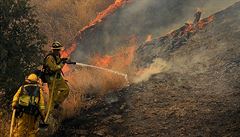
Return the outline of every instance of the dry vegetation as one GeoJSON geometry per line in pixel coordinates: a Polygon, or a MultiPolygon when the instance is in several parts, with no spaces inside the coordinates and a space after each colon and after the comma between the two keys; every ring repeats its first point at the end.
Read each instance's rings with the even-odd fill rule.
{"type": "Polygon", "coordinates": [[[113,0],[46,0],[32,0],[33,5],[37,5],[36,6],[38,10],[38,15],[40,19],[41,23],[40,27],[42,32],[44,32],[48,37],[48,41],[50,44],[53,40],[57,40],[60,41],[65,45],[72,43],[71,42],[71,41],[79,30],[88,23],[95,18],[98,13],[99,12],[106,8],[107,6],[113,2],[113,0]]]}
{"type": "MultiPolygon", "coordinates": [[[[98,13],[104,9],[114,1],[112,0],[31,0],[32,4],[36,7],[37,11],[37,15],[40,21],[40,29],[48,38],[48,44],[55,40],[62,42],[65,46],[71,43],[71,41],[79,30],[89,22],[95,18],[98,13]]],[[[6,110],[0,109],[0,137],[5,136],[4,137],[9,135],[10,124],[11,114],[6,110]]]]}
{"type": "Polygon", "coordinates": [[[12,116],[8,114],[10,113],[4,110],[1,110],[0,113],[0,135],[1,137],[5,137],[9,136],[10,123],[11,121],[10,122],[11,117],[12,116]]]}
{"type": "Polygon", "coordinates": [[[64,102],[64,109],[66,110],[64,116],[67,117],[75,115],[75,112],[78,112],[80,108],[85,107],[89,103],[85,104],[84,102],[89,99],[91,99],[89,97],[93,98],[97,98],[97,97],[105,94],[110,92],[111,91],[119,89],[123,87],[127,84],[128,84],[125,78],[118,75],[107,72],[96,70],[95,69],[81,68],[82,69],[77,68],[76,70],[66,77],[69,82],[71,89],[71,91],[67,101],[64,102]]]}
{"type": "Polygon", "coordinates": [[[64,105],[66,112],[63,116],[72,116],[82,108],[89,104],[89,101],[85,102],[86,98],[91,97],[98,97],[106,94],[112,91],[116,91],[128,85],[132,78],[135,74],[135,67],[133,63],[135,52],[136,47],[137,47],[135,39],[131,39],[128,43],[128,48],[120,48],[116,50],[111,54],[102,56],[98,55],[94,56],[89,60],[90,64],[100,67],[109,69],[112,71],[103,70],[95,68],[86,67],[78,66],[72,66],[68,65],[70,71],[64,74],[66,79],[67,79],[71,89],[70,95],[64,105]]]}

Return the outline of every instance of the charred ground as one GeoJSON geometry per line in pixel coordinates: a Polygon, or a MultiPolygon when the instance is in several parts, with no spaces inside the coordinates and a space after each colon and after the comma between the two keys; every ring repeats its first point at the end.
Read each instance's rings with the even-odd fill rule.
{"type": "MultiPolygon", "coordinates": [[[[171,66],[169,70],[154,75],[147,81],[132,85],[119,91],[110,93],[102,97],[96,98],[86,102],[91,104],[84,108],[76,115],[63,121],[62,125],[59,129],[53,136],[140,136],[199,136],[226,136],[237,137],[240,133],[240,73],[240,29],[239,25],[240,21],[240,2],[214,15],[214,20],[203,28],[193,33],[186,39],[177,46],[173,44],[174,37],[166,36],[164,40],[158,38],[139,47],[136,61],[139,66],[148,66],[156,58],[160,58],[166,61],[171,66]]],[[[180,36],[178,40],[182,40],[180,36]]]]}

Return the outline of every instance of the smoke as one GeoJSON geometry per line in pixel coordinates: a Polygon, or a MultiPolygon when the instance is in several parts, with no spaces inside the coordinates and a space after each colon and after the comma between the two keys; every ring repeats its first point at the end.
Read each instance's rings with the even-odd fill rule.
{"type": "MultiPolygon", "coordinates": [[[[196,47],[194,47],[198,50],[194,50],[190,51],[193,53],[187,53],[187,54],[182,52],[182,54],[175,54],[169,59],[168,63],[172,66],[170,70],[169,68],[169,71],[183,73],[188,73],[189,75],[196,74],[201,74],[207,71],[208,71],[209,68],[212,62],[212,60],[216,59],[216,55],[224,54],[229,47],[227,45],[229,45],[225,42],[218,43],[218,41],[211,39],[211,41],[206,41],[207,44],[211,45],[209,49],[207,50],[200,50],[196,47]]],[[[186,51],[188,50],[184,49],[182,49],[186,51]]],[[[193,47],[189,47],[187,48],[191,48],[193,47]]],[[[191,44],[192,43],[188,44],[191,45],[191,44]]],[[[203,40],[198,40],[201,41],[203,40]]]]}
{"type": "MultiPolygon", "coordinates": [[[[117,51],[123,47],[128,47],[133,45],[131,44],[126,44],[131,40],[133,36],[136,36],[136,45],[141,44],[149,34],[154,36],[158,36],[176,28],[181,25],[189,19],[193,20],[192,19],[195,12],[197,8],[201,8],[203,11],[205,16],[207,16],[226,7],[231,4],[238,0],[230,0],[232,1],[224,0],[221,1],[217,0],[186,0],[182,1],[178,0],[133,0],[132,2],[126,5],[110,16],[106,18],[103,22],[85,33],[81,41],[78,42],[77,52],[76,50],[72,56],[73,60],[85,63],[96,64],[105,57],[109,58],[115,51],[117,51]],[[96,59],[96,55],[100,55],[96,59]]],[[[154,74],[162,71],[169,67],[169,63],[167,63],[162,60],[156,60],[149,68],[145,69],[140,76],[134,79],[134,82],[137,82],[147,80],[150,76],[154,74]]],[[[122,67],[125,61],[125,58],[119,58],[119,56],[115,56],[115,58],[111,58],[112,62],[107,65],[103,65],[103,67],[107,67],[119,71],[133,74],[135,70],[126,66],[122,67]]],[[[128,65],[132,65],[129,62],[128,65]]],[[[88,81],[82,81],[86,83],[88,81]]]]}
{"type": "MultiPolygon", "coordinates": [[[[70,95],[64,103],[64,106],[65,110],[64,115],[65,117],[69,117],[73,115],[77,112],[78,112],[80,107],[81,108],[85,106],[83,105],[89,104],[85,102],[85,101],[87,97],[93,97],[95,98],[110,92],[118,90],[128,85],[129,84],[126,80],[124,76],[113,73],[92,68],[86,68],[76,67],[73,71],[69,73],[71,75],[66,75],[66,79],[67,79],[71,89],[70,95]]],[[[159,73],[168,71],[171,67],[170,63],[160,58],[156,58],[153,62],[149,67],[139,70],[138,71],[136,75],[136,69],[134,66],[126,68],[121,68],[123,72],[124,71],[128,70],[129,77],[130,81],[134,83],[138,83],[143,81],[147,81],[152,75],[159,73]]],[[[113,66],[114,67],[115,67],[119,65],[118,63],[113,66]]],[[[122,64],[121,60],[119,63],[122,64]]]]}
{"type": "Polygon", "coordinates": [[[193,16],[197,8],[203,9],[203,15],[207,16],[225,8],[238,0],[198,0],[136,0],[132,0],[131,2],[120,9],[107,18],[103,22],[87,32],[86,33],[81,41],[78,42],[78,48],[72,56],[75,60],[83,62],[88,62],[92,55],[97,53],[103,55],[108,54],[122,46],[127,44],[124,43],[129,40],[132,36],[136,36],[138,44],[141,44],[146,38],[150,34],[154,37],[165,34],[170,31],[176,29],[182,25],[189,20],[193,20],[193,16]]]}
{"type": "MultiPolygon", "coordinates": [[[[72,59],[81,62],[91,62],[95,59],[93,55],[98,54],[100,58],[103,57],[109,57],[107,55],[111,55],[123,47],[129,47],[133,45],[127,44],[132,37],[136,35],[137,41],[137,45],[141,44],[149,34],[156,36],[162,35],[171,30],[177,28],[189,19],[193,20],[193,15],[197,8],[202,8],[204,16],[207,16],[226,7],[238,0],[230,0],[232,1],[224,0],[221,1],[217,0],[158,0],[135,0],[116,12],[94,28],[86,32],[82,40],[77,43],[78,45],[77,51],[73,52],[72,59]]],[[[118,89],[126,85],[124,78],[112,74],[90,69],[84,69],[80,70],[77,68],[68,78],[70,84],[73,91],[68,100],[68,107],[72,107],[73,111],[77,107],[81,99],[81,94],[104,94],[112,90],[118,89]]],[[[132,78],[134,83],[148,80],[152,75],[170,70],[175,71],[184,71],[187,69],[185,64],[189,60],[184,58],[168,61],[158,58],[147,68],[140,70],[136,76],[132,78]]],[[[125,62],[124,58],[118,58],[120,56],[115,56],[116,58],[112,59],[114,62],[107,66],[113,69],[130,74],[135,73],[135,69],[124,66],[122,66],[125,62]]],[[[192,60],[194,64],[200,60],[197,59],[202,59],[202,55],[198,57],[197,56],[192,60]]],[[[96,62],[101,59],[97,58],[96,62]]],[[[132,64],[128,63],[129,67],[132,64]]],[[[204,71],[203,69],[198,71],[204,71]]]]}
{"type": "MultiPolygon", "coordinates": [[[[104,33],[108,32],[112,34],[111,31],[114,30],[118,36],[132,35],[137,35],[140,39],[144,38],[149,34],[156,36],[164,34],[163,32],[169,31],[176,28],[171,27],[174,26],[181,26],[185,22],[190,19],[192,20],[194,14],[197,8],[201,8],[204,12],[204,16],[208,16],[222,9],[227,7],[235,2],[240,0],[220,0],[222,1],[216,0],[183,0],[185,1],[179,0],[134,0],[133,3],[123,9],[121,12],[110,19],[115,20],[116,24],[110,21],[106,21],[104,24],[104,33]],[[119,29],[114,29],[110,26],[117,26],[122,27],[119,29]]],[[[112,38],[115,35],[111,35],[112,38]]]]}
{"type": "Polygon", "coordinates": [[[207,2],[201,7],[199,8],[202,8],[204,16],[208,16],[217,12],[223,10],[228,7],[239,1],[240,0],[220,0],[222,1],[216,0],[210,0],[207,2]]]}
{"type": "Polygon", "coordinates": [[[170,69],[170,67],[169,63],[168,63],[164,60],[160,58],[156,58],[151,65],[147,68],[143,69],[138,72],[140,74],[136,74],[138,75],[134,77],[133,80],[134,83],[138,83],[143,81],[147,81],[152,75],[159,73],[164,72],[170,69]]]}

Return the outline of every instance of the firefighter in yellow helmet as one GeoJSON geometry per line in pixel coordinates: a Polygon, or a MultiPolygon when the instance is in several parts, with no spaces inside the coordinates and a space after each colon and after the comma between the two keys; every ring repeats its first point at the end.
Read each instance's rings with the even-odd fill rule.
{"type": "Polygon", "coordinates": [[[62,69],[65,63],[63,62],[66,61],[66,58],[61,58],[60,53],[63,47],[62,46],[58,41],[54,41],[52,45],[52,51],[45,57],[43,67],[45,82],[47,82],[49,89],[49,97],[50,99],[53,94],[51,107],[52,108],[58,109],[63,101],[66,99],[69,94],[70,89],[62,75],[62,69]],[[53,90],[53,93],[52,92],[53,90]]]}
{"type": "Polygon", "coordinates": [[[39,80],[37,75],[32,73],[26,79],[24,83],[18,90],[15,95],[13,99],[12,105],[13,109],[16,109],[16,114],[15,116],[16,122],[13,136],[16,137],[35,137],[37,132],[38,126],[40,120],[40,116],[44,117],[44,109],[45,109],[43,93],[41,86],[39,86],[38,80],[39,80]]]}

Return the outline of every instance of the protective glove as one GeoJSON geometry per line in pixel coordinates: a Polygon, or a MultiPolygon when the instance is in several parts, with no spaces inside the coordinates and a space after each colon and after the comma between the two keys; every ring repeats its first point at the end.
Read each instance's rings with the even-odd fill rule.
{"type": "Polygon", "coordinates": [[[61,58],[61,62],[64,64],[70,59],[68,58],[61,58]]]}

